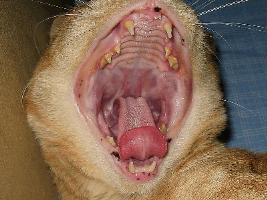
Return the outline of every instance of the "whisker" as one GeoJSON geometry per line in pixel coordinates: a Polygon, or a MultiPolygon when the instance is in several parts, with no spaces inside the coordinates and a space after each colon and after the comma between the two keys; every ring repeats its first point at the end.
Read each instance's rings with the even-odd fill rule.
{"type": "Polygon", "coordinates": [[[261,29],[267,29],[267,27],[263,27],[258,25],[254,25],[242,23],[228,22],[203,22],[198,24],[209,25],[223,25],[235,27],[242,28],[246,29],[251,30],[262,32],[263,32],[267,33],[267,31],[261,29]]]}
{"type": "Polygon", "coordinates": [[[67,11],[71,10],[70,9],[63,7],[59,6],[44,2],[36,0],[30,0],[33,2],[41,4],[46,5],[53,7],[55,7],[59,9],[69,10],[67,11]]]}
{"type": "MultiPolygon", "coordinates": [[[[225,38],[220,34],[216,31],[208,28],[204,26],[201,25],[201,23],[199,24],[193,24],[195,25],[203,27],[205,29],[214,33],[226,42],[226,43],[232,52],[234,56],[235,55],[233,50],[231,46],[225,38]]],[[[226,71],[228,71],[226,67],[223,66],[226,71]]]]}
{"type": "Polygon", "coordinates": [[[229,3],[216,7],[212,9],[210,9],[206,11],[202,12],[196,15],[198,16],[198,17],[214,11],[227,7],[235,5],[249,1],[247,0],[241,0],[239,1],[235,1],[231,3],[229,3]]]}
{"type": "Polygon", "coordinates": [[[212,3],[216,1],[217,0],[211,0],[207,1],[203,3],[199,6],[194,9],[198,11],[195,12],[199,13],[198,12],[206,7],[212,3]],[[201,8],[201,6],[202,6],[202,7],[201,8]]]}
{"type": "Polygon", "coordinates": [[[233,102],[229,100],[223,99],[221,99],[221,101],[228,102],[235,105],[240,107],[254,114],[257,114],[255,112],[237,103],[233,102]]]}
{"type": "Polygon", "coordinates": [[[39,50],[36,39],[35,37],[38,26],[44,22],[55,18],[61,16],[76,16],[79,14],[73,14],[69,13],[71,14],[65,14],[55,15],[51,17],[49,17],[41,21],[35,26],[33,34],[33,38],[35,46],[36,49],[39,55],[41,56],[40,50],[39,50]]]}
{"type": "Polygon", "coordinates": [[[198,3],[199,1],[200,0],[196,0],[196,1],[190,4],[187,4],[191,7],[198,3]]]}

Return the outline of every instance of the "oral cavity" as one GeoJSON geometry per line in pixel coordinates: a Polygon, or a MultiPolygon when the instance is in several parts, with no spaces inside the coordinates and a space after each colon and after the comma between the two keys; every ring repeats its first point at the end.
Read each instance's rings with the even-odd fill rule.
{"type": "Polygon", "coordinates": [[[171,126],[182,122],[191,100],[191,70],[186,38],[182,37],[177,28],[168,17],[161,13],[161,8],[147,8],[133,11],[127,16],[119,21],[115,27],[103,38],[98,43],[83,62],[79,70],[74,92],[79,110],[90,125],[92,120],[97,126],[101,133],[96,135],[96,137],[112,158],[114,162],[128,179],[142,182],[149,180],[155,176],[162,161],[168,150],[168,143],[177,135],[170,131],[171,126]]]}

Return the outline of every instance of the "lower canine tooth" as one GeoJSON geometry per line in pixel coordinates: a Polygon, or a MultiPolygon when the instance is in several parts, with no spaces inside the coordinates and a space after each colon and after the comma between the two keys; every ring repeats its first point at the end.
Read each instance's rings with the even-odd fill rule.
{"type": "Polygon", "coordinates": [[[166,22],[163,27],[166,32],[167,32],[168,38],[172,38],[172,24],[171,24],[167,22],[166,22]]]}
{"type": "Polygon", "coordinates": [[[113,137],[109,136],[106,136],[107,141],[113,146],[116,146],[116,144],[113,137]]]}
{"type": "Polygon", "coordinates": [[[129,163],[129,172],[131,173],[135,173],[135,167],[132,161],[129,163]]]}
{"type": "Polygon", "coordinates": [[[130,35],[134,35],[134,28],[133,21],[131,20],[129,20],[125,22],[124,26],[130,33],[130,35]]]}
{"type": "Polygon", "coordinates": [[[165,47],[165,55],[168,57],[169,56],[171,52],[170,53],[170,48],[169,47],[165,47]]]}
{"type": "Polygon", "coordinates": [[[167,128],[165,124],[163,123],[160,128],[159,128],[162,133],[165,134],[167,130],[167,128]]]}
{"type": "Polygon", "coordinates": [[[154,162],[148,167],[148,171],[151,172],[153,172],[155,170],[156,166],[156,161],[152,161],[154,162]]]}

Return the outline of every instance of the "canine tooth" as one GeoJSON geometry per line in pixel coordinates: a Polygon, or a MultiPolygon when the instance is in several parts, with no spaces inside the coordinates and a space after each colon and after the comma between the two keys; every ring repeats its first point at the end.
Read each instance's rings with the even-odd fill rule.
{"type": "Polygon", "coordinates": [[[163,27],[166,32],[167,32],[168,38],[172,38],[172,24],[171,24],[167,22],[166,22],[163,27]]]}
{"type": "Polygon", "coordinates": [[[167,130],[167,128],[166,124],[163,123],[160,128],[159,128],[162,133],[165,134],[167,130]]]}
{"type": "Polygon", "coordinates": [[[134,29],[133,20],[129,20],[125,22],[124,26],[130,33],[130,35],[134,35],[134,29]]]}
{"type": "Polygon", "coordinates": [[[168,56],[170,55],[170,48],[169,47],[165,47],[165,55],[168,56]]]}
{"type": "Polygon", "coordinates": [[[156,161],[152,161],[154,162],[148,167],[148,171],[151,172],[153,172],[155,170],[156,166],[156,161]]]}
{"type": "Polygon", "coordinates": [[[132,161],[129,163],[129,172],[131,173],[135,173],[135,167],[132,161]]]}
{"type": "Polygon", "coordinates": [[[178,63],[177,58],[173,56],[169,56],[167,59],[169,63],[170,67],[171,67],[176,71],[177,71],[179,67],[178,63]]]}
{"type": "Polygon", "coordinates": [[[116,146],[116,144],[113,137],[109,136],[106,136],[107,141],[113,146],[116,146]]]}
{"type": "Polygon", "coordinates": [[[114,51],[119,54],[120,54],[120,45],[122,44],[119,43],[115,46],[114,51]]]}
{"type": "Polygon", "coordinates": [[[111,52],[109,53],[104,56],[108,64],[109,63],[110,64],[111,63],[111,59],[113,55],[113,53],[111,52]]]}

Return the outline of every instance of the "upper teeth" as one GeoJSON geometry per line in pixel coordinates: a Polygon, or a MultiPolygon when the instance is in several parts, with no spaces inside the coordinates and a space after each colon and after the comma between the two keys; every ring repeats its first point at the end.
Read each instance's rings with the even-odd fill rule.
{"type": "Polygon", "coordinates": [[[124,26],[130,33],[130,35],[134,35],[134,29],[133,20],[129,20],[125,22],[124,26]]]}
{"type": "Polygon", "coordinates": [[[109,136],[106,136],[107,141],[113,146],[114,146],[115,148],[116,144],[113,137],[109,136]]]}
{"type": "Polygon", "coordinates": [[[168,38],[172,38],[172,24],[171,24],[167,22],[166,22],[163,27],[166,32],[167,32],[168,38]]]}

